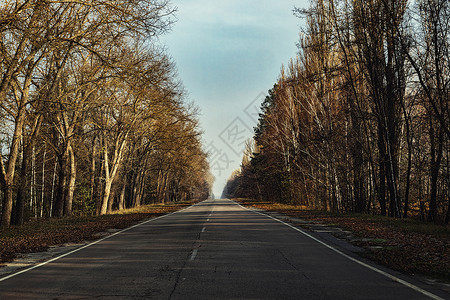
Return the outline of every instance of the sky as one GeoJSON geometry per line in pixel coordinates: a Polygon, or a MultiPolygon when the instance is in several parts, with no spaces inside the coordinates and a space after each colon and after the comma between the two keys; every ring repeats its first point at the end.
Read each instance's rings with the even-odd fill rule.
{"type": "Polygon", "coordinates": [[[183,0],[171,0],[172,5],[177,7],[177,21],[170,32],[161,39],[177,67],[179,76],[187,92],[187,101],[195,104],[200,110],[200,125],[203,132],[203,148],[210,154],[208,158],[215,181],[213,191],[216,197],[220,197],[227,180],[233,171],[239,168],[246,140],[253,138],[253,129],[257,124],[259,108],[268,91],[276,83],[282,65],[288,65],[290,58],[295,58],[298,50],[296,44],[299,39],[300,27],[303,21],[292,14],[294,7],[307,8],[308,0],[183,0]]]}

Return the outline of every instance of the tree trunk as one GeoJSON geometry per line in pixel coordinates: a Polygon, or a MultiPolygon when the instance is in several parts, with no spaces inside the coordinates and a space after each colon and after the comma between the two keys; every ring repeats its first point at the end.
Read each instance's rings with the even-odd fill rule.
{"type": "Polygon", "coordinates": [[[405,86],[404,79],[405,75],[404,66],[405,56],[401,53],[402,49],[397,44],[398,36],[396,24],[403,19],[403,14],[400,3],[395,3],[395,1],[389,1],[384,3],[384,8],[387,18],[385,21],[387,26],[386,30],[387,64],[384,72],[386,79],[386,89],[384,101],[386,109],[383,114],[385,117],[386,140],[388,160],[387,170],[388,186],[390,197],[390,214],[394,217],[400,217],[401,196],[399,190],[399,168],[398,164],[399,150],[399,130],[401,126],[401,114],[400,105],[404,100],[404,94],[405,86]]]}
{"type": "Polygon", "coordinates": [[[66,191],[67,187],[67,168],[68,152],[68,148],[64,147],[66,150],[62,153],[58,153],[57,156],[59,169],[58,170],[58,180],[56,190],[55,200],[53,206],[53,217],[61,217],[64,215],[65,199],[67,195],[66,191]]]}
{"type": "Polygon", "coordinates": [[[412,157],[412,141],[410,129],[410,120],[408,116],[406,110],[405,105],[406,104],[402,103],[402,107],[404,115],[406,130],[406,137],[408,148],[408,162],[406,176],[406,183],[404,201],[403,217],[406,218],[408,217],[409,203],[410,181],[411,181],[412,157]]]}
{"type": "Polygon", "coordinates": [[[12,223],[15,225],[22,225],[24,222],[24,218],[25,202],[27,198],[28,194],[28,190],[27,188],[28,184],[27,179],[30,169],[29,167],[30,163],[30,149],[28,145],[24,150],[23,154],[22,165],[17,175],[19,184],[18,185],[15,207],[14,211],[15,215],[13,216],[12,223]]]}
{"type": "Polygon", "coordinates": [[[123,182],[119,198],[118,209],[121,210],[125,209],[125,203],[126,185],[126,181],[124,178],[124,182],[123,182]]]}
{"type": "Polygon", "coordinates": [[[437,191],[438,187],[437,185],[443,152],[443,142],[444,131],[441,127],[440,131],[439,129],[438,146],[437,150],[435,144],[434,130],[433,126],[430,121],[430,133],[431,151],[430,174],[430,181],[431,188],[429,206],[429,211],[428,220],[435,223],[438,222],[437,213],[437,191]]]}
{"type": "Polygon", "coordinates": [[[3,190],[4,196],[4,200],[2,210],[2,227],[9,227],[11,224],[11,220],[13,204],[13,189],[12,185],[5,185],[4,189],[3,190]]]}
{"type": "Polygon", "coordinates": [[[156,201],[159,202],[160,202],[162,197],[161,198],[162,192],[161,193],[162,185],[162,171],[160,170],[159,169],[157,181],[156,198],[157,198],[156,201]]]}
{"type": "Polygon", "coordinates": [[[353,166],[353,196],[355,205],[354,212],[361,213],[365,211],[366,202],[364,198],[363,191],[363,159],[362,146],[358,139],[361,133],[360,126],[360,122],[358,119],[354,106],[353,100],[351,100],[352,103],[351,108],[352,114],[351,112],[352,130],[354,134],[351,141],[352,145],[352,151],[351,151],[353,166]]]}
{"type": "Polygon", "coordinates": [[[107,178],[109,179],[105,179],[105,186],[104,193],[102,201],[102,207],[101,205],[100,215],[104,215],[107,213],[108,207],[108,203],[110,196],[111,192],[112,182],[111,178],[107,178]]]}
{"type": "Polygon", "coordinates": [[[58,162],[56,154],[55,157],[52,179],[51,195],[48,207],[49,207],[49,217],[52,217],[55,204],[55,193],[56,195],[55,189],[57,176],[57,172],[58,162]]]}
{"type": "MultiPolygon", "coordinates": [[[[446,160],[447,164],[446,169],[447,167],[446,182],[447,186],[448,187],[450,186],[450,164],[449,149],[450,151],[448,141],[447,140],[446,155],[446,160]]],[[[450,189],[448,188],[447,187],[447,195],[446,194],[447,200],[447,210],[445,220],[445,224],[448,225],[450,221],[450,189]]]]}
{"type": "Polygon", "coordinates": [[[94,203],[95,201],[95,185],[96,165],[96,147],[95,145],[96,139],[94,136],[92,143],[91,163],[90,174],[90,203],[94,203]]]}
{"type": "Polygon", "coordinates": [[[16,225],[22,225],[24,222],[24,217],[25,203],[28,195],[27,190],[28,183],[27,185],[28,176],[30,173],[30,166],[32,163],[30,159],[34,159],[34,150],[36,146],[37,139],[40,129],[42,119],[39,115],[35,120],[29,140],[23,147],[23,154],[22,165],[18,173],[18,181],[19,183],[17,193],[16,203],[15,210],[15,214],[13,222],[16,225]]]}
{"type": "Polygon", "coordinates": [[[22,138],[24,122],[25,122],[25,106],[22,106],[19,110],[16,119],[14,132],[11,144],[9,157],[6,170],[3,163],[3,159],[0,155],[2,174],[2,179],[4,194],[4,199],[2,208],[2,212],[1,227],[9,227],[11,223],[12,212],[13,204],[13,193],[15,173],[16,164],[19,153],[20,146],[20,142],[22,138]]]}
{"type": "Polygon", "coordinates": [[[100,215],[101,213],[101,208],[103,199],[104,189],[104,179],[102,178],[102,174],[104,174],[105,170],[105,162],[104,160],[100,160],[100,169],[99,171],[100,175],[96,180],[97,184],[95,186],[95,190],[96,192],[94,193],[96,201],[96,215],[100,215]]]}
{"type": "Polygon", "coordinates": [[[72,210],[74,194],[75,189],[76,177],[76,164],[74,152],[72,147],[69,143],[68,148],[68,153],[70,165],[69,166],[70,170],[69,174],[69,178],[67,186],[66,193],[64,201],[64,215],[70,216],[72,214],[72,210]]]}
{"type": "Polygon", "coordinates": [[[143,196],[144,190],[144,179],[145,177],[142,171],[141,173],[138,185],[139,185],[138,190],[136,202],[136,207],[138,207],[142,205],[143,196]]]}
{"type": "Polygon", "coordinates": [[[139,190],[140,176],[140,172],[135,170],[133,178],[132,197],[131,195],[132,199],[133,207],[137,207],[141,204],[138,203],[140,202],[139,195],[139,190]]]}
{"type": "Polygon", "coordinates": [[[44,202],[45,196],[45,176],[46,158],[47,151],[46,148],[46,144],[44,144],[43,156],[42,163],[41,184],[41,191],[40,218],[42,218],[44,214],[44,210],[45,200],[44,202]]]}
{"type": "Polygon", "coordinates": [[[104,191],[101,203],[100,214],[101,215],[103,215],[107,213],[108,200],[109,200],[110,193],[112,182],[110,175],[110,171],[108,153],[108,144],[105,136],[103,139],[103,162],[105,177],[104,181],[105,179],[104,191]]]}
{"type": "Polygon", "coordinates": [[[108,203],[111,191],[112,184],[115,178],[120,166],[122,160],[123,152],[125,147],[127,135],[125,134],[120,141],[118,137],[115,143],[114,151],[114,155],[112,159],[112,168],[110,169],[108,154],[108,143],[104,137],[103,152],[104,156],[105,176],[105,188],[102,202],[100,212],[101,215],[106,214],[108,209],[108,203]]]}
{"type": "MultiPolygon", "coordinates": [[[[386,165],[385,160],[386,155],[385,154],[385,149],[382,128],[379,128],[378,133],[379,134],[378,138],[379,160],[379,181],[378,192],[377,194],[380,205],[380,212],[382,216],[386,216],[387,212],[386,201],[386,195],[385,191],[386,189],[385,184],[386,180],[385,165],[386,165]]],[[[383,125],[378,125],[381,126],[383,125]]]]}
{"type": "Polygon", "coordinates": [[[36,150],[34,144],[32,148],[31,169],[31,173],[30,194],[30,207],[31,213],[33,213],[35,218],[37,218],[37,209],[38,211],[36,192],[36,150]]]}
{"type": "Polygon", "coordinates": [[[112,190],[111,190],[108,202],[107,212],[108,214],[112,213],[113,209],[113,206],[115,198],[115,193],[114,189],[112,190]]]}

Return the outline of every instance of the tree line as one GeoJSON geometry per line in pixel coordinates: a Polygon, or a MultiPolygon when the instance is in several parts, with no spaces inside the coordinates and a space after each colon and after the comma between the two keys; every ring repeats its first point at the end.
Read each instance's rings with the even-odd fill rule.
{"type": "Polygon", "coordinates": [[[243,197],[302,205],[308,207],[339,212],[373,213],[395,217],[407,217],[413,214],[424,220],[449,223],[450,215],[450,159],[449,155],[450,127],[449,123],[450,67],[449,51],[450,37],[450,3],[445,0],[398,1],[394,0],[313,0],[309,9],[294,9],[295,14],[307,21],[301,33],[298,56],[290,62],[287,68],[283,67],[278,80],[262,104],[262,110],[253,141],[248,143],[240,169],[234,172],[223,191],[227,197],[243,197]]]}
{"type": "Polygon", "coordinates": [[[185,92],[177,77],[175,66],[162,46],[158,46],[157,38],[169,31],[173,23],[175,8],[166,0],[91,1],[87,0],[68,1],[62,0],[4,0],[0,5],[0,181],[1,225],[20,224],[31,218],[58,217],[75,214],[105,214],[113,210],[135,207],[145,203],[186,200],[207,197],[212,183],[206,156],[201,147],[201,135],[195,106],[185,103],[185,92]]]}

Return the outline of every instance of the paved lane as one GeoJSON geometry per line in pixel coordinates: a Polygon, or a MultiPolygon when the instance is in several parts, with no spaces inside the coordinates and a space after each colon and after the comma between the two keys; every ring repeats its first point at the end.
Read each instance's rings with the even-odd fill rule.
{"type": "MultiPolygon", "coordinates": [[[[72,254],[30,271],[0,282],[0,299],[80,299],[89,298],[120,299],[124,298],[143,299],[433,299],[420,292],[405,286],[354,262],[297,231],[264,215],[247,210],[228,200],[208,200],[183,211],[140,225],[72,254]]],[[[431,291],[443,298],[449,297],[440,291],[431,291]]]]}

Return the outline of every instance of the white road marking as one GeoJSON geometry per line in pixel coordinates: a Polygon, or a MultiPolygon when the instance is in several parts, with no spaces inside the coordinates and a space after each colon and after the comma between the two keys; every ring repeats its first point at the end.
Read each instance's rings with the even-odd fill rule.
{"type": "Polygon", "coordinates": [[[292,225],[266,214],[245,207],[234,201],[230,200],[239,206],[244,209],[269,218],[274,220],[287,226],[299,232],[326,247],[346,258],[360,265],[365,267],[386,277],[394,281],[412,289],[424,295],[436,300],[445,300],[445,299],[431,293],[406,281],[370,265],[350,256],[335,248],[325,243],[304,231],[299,228],[295,227],[292,225]]]}
{"type": "Polygon", "coordinates": [[[190,259],[192,262],[195,258],[197,254],[198,250],[199,249],[194,249],[190,258],[190,259]]]}
{"type": "Polygon", "coordinates": [[[39,264],[9,275],[4,277],[0,278],[0,282],[5,281],[16,276],[38,268],[46,265],[50,263],[77,252],[97,244],[103,241],[122,233],[130,230],[137,227],[157,220],[180,212],[191,208],[200,203],[197,203],[186,208],[175,212],[145,221],[117,232],[98,240],[86,245],[54,258],[39,264]]]}

